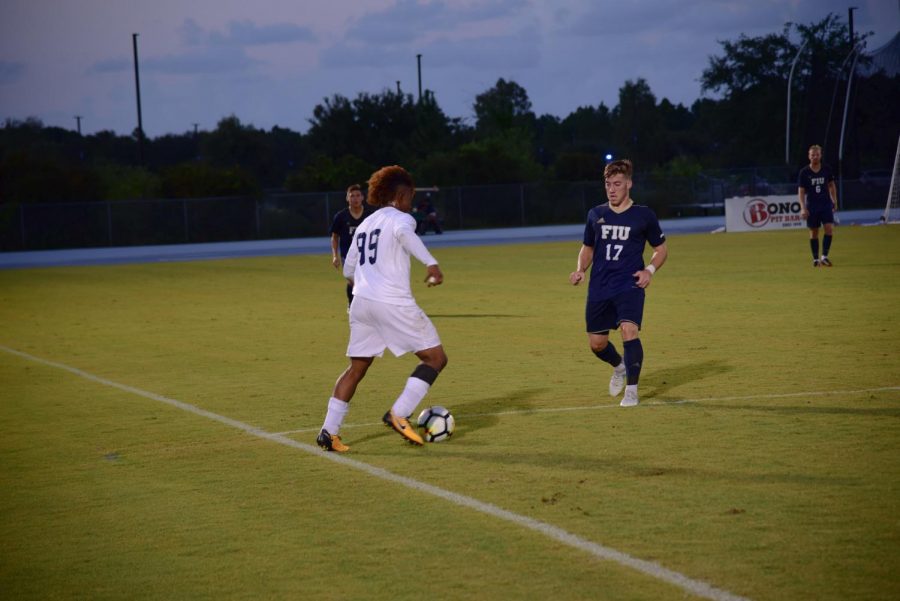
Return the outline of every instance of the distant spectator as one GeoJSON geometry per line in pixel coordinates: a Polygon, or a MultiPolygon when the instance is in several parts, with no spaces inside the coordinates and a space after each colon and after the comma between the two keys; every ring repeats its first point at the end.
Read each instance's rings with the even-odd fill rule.
{"type": "Polygon", "coordinates": [[[418,203],[412,214],[416,221],[416,233],[423,236],[430,228],[437,234],[443,234],[439,217],[435,208],[431,203],[430,193],[426,193],[425,197],[418,203]]]}

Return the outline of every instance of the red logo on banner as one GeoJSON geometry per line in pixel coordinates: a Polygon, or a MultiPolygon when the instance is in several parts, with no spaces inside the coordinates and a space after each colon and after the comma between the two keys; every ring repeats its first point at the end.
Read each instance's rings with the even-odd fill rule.
{"type": "Polygon", "coordinates": [[[770,215],[767,204],[761,199],[756,198],[748,202],[743,212],[743,217],[746,223],[752,227],[763,227],[769,220],[770,215]]]}

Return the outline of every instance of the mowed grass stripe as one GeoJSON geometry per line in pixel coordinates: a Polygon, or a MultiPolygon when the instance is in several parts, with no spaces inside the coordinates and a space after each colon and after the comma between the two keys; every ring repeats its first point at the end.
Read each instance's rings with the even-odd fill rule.
{"type": "MultiPolygon", "coordinates": [[[[900,386],[890,386],[852,390],[840,390],[781,393],[689,399],[677,399],[666,401],[641,402],[640,407],[660,407],[676,405],[741,400],[779,399],[784,398],[809,397],[831,395],[854,395],[878,392],[900,391],[900,386]]],[[[619,408],[619,404],[598,404],[598,405],[540,408],[481,413],[468,413],[455,415],[458,418],[497,417],[511,415],[519,415],[612,409],[619,408]]],[[[319,432],[320,426],[278,432],[274,434],[284,435],[314,432],[319,432]]],[[[382,426],[381,422],[358,423],[344,423],[341,428],[356,428],[382,426]]]]}
{"type": "Polygon", "coordinates": [[[482,501],[407,477],[399,475],[378,467],[334,453],[325,453],[315,446],[303,443],[275,433],[268,432],[251,425],[201,408],[191,404],[100,377],[68,365],[34,356],[0,344],[0,350],[24,359],[65,371],[93,382],[175,407],[182,410],[243,431],[251,435],[305,452],[363,472],[380,479],[402,485],[413,490],[434,496],[450,502],[537,532],[568,546],[581,550],[599,559],[612,561],[661,581],[674,585],[692,594],[716,601],[747,601],[747,598],[731,593],[667,568],[657,563],[641,559],[578,536],[563,529],[482,501]]]}

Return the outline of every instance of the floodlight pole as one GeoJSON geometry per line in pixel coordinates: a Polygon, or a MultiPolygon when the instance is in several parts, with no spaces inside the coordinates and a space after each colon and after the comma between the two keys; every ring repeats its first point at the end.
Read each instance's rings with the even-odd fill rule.
{"type": "Polygon", "coordinates": [[[422,54],[417,54],[418,80],[418,98],[420,103],[422,99],[422,85],[421,64],[421,60],[422,54]]]}
{"type": "Polygon", "coordinates": [[[842,166],[843,156],[844,138],[846,127],[847,117],[850,99],[850,94],[856,65],[864,42],[860,42],[853,50],[853,54],[854,58],[849,71],[842,122],[839,145],[838,158],[838,180],[839,184],[838,201],[839,208],[841,208],[843,201],[843,189],[842,166]]]}
{"type": "Polygon", "coordinates": [[[143,165],[143,137],[141,100],[139,74],[138,61],[138,52],[137,41],[138,33],[133,33],[133,47],[134,67],[136,92],[138,127],[138,160],[139,164],[143,165]]]}
{"type": "Polygon", "coordinates": [[[74,115],[77,125],[77,131],[79,138],[79,148],[78,152],[80,161],[84,159],[83,141],[82,137],[81,122],[82,116],[78,115],[74,115]]]}
{"type": "Polygon", "coordinates": [[[792,81],[796,65],[802,53],[808,44],[808,39],[801,46],[793,60],[787,84],[787,98],[786,121],[785,164],[790,165],[790,124],[792,81]]]}
{"type": "Polygon", "coordinates": [[[836,79],[832,99],[826,124],[825,134],[823,140],[823,148],[827,150],[829,137],[829,134],[832,121],[833,111],[839,86],[843,78],[844,70],[854,54],[854,50],[852,47],[851,50],[845,58],[840,67],[836,79]]]}

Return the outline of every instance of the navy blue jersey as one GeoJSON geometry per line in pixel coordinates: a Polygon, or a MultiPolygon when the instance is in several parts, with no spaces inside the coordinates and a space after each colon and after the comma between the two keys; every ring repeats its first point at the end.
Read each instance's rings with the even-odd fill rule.
{"type": "Polygon", "coordinates": [[[583,245],[594,248],[588,296],[588,302],[603,301],[636,287],[635,272],[644,269],[643,253],[647,242],[654,248],[665,242],[665,236],[653,211],[647,207],[634,204],[622,213],[615,213],[607,203],[593,208],[589,211],[584,233],[583,245]]]}
{"type": "Polygon", "coordinates": [[[832,202],[829,193],[829,182],[833,182],[835,178],[830,169],[826,165],[821,165],[819,171],[815,173],[808,165],[800,171],[798,178],[798,187],[806,190],[806,200],[807,208],[812,211],[822,209],[832,209],[832,202]]]}
{"type": "Polygon", "coordinates": [[[363,212],[359,219],[354,218],[350,212],[349,208],[345,208],[334,215],[333,221],[330,230],[330,234],[338,234],[339,238],[339,248],[341,259],[345,260],[351,244],[355,230],[362,222],[365,218],[374,212],[374,208],[370,205],[362,204],[363,212]]]}

